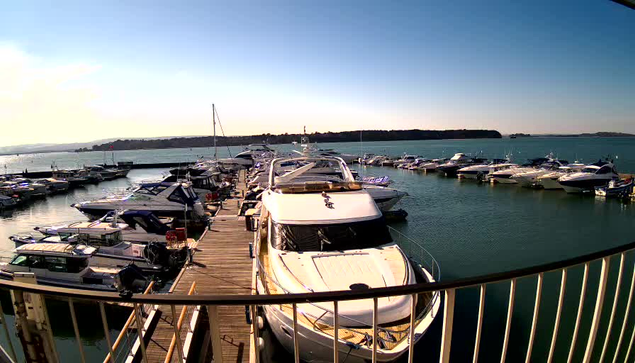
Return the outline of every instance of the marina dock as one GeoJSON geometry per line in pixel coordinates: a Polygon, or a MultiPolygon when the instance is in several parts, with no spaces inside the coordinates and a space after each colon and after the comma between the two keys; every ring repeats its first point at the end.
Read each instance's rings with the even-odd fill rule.
{"type": "MultiPolygon", "coordinates": [[[[246,231],[244,217],[238,217],[241,199],[236,197],[225,201],[215,216],[209,228],[200,239],[193,255],[193,262],[184,269],[171,289],[174,294],[187,294],[194,284],[194,294],[233,295],[241,295],[253,293],[252,286],[252,261],[249,250],[249,245],[253,240],[253,232],[246,231]]],[[[148,337],[146,350],[149,362],[177,362],[179,358],[176,350],[179,344],[174,345],[172,341],[174,336],[174,323],[180,320],[184,321],[180,331],[181,346],[186,353],[195,346],[192,342],[197,330],[207,331],[210,327],[207,317],[207,308],[189,308],[181,319],[179,315],[182,311],[182,306],[176,306],[176,320],[170,306],[160,306],[156,326],[148,337]],[[198,314],[204,309],[206,314],[198,314]],[[170,360],[165,359],[170,354],[170,360]]],[[[251,326],[247,321],[245,309],[233,306],[220,306],[214,315],[218,316],[218,328],[220,332],[223,362],[245,362],[250,360],[250,340],[251,326]]],[[[242,173],[236,189],[240,195],[245,189],[244,178],[242,173]]],[[[203,339],[206,348],[210,348],[209,339],[203,339]]],[[[197,354],[205,351],[198,346],[197,354]]]]}

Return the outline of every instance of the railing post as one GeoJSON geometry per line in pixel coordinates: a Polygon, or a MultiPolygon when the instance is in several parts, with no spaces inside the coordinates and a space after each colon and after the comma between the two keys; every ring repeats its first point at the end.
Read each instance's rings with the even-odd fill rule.
{"type": "Polygon", "coordinates": [[[445,290],[444,313],[442,332],[441,348],[440,357],[440,363],[449,363],[452,336],[453,324],[454,310],[455,298],[455,289],[449,289],[445,290]]]}
{"type": "Polygon", "coordinates": [[[507,352],[509,340],[510,331],[512,320],[515,299],[516,279],[512,279],[510,282],[509,300],[508,307],[507,315],[505,332],[502,351],[501,354],[501,363],[505,363],[507,352]]]}
{"type": "Polygon", "coordinates": [[[417,301],[418,295],[414,293],[411,297],[411,309],[410,313],[409,334],[409,346],[408,363],[413,363],[414,357],[415,333],[416,315],[416,311],[417,301]]]}
{"type": "MultiPolygon", "coordinates": [[[[613,358],[612,363],[616,363],[618,358],[620,349],[627,325],[630,312],[633,295],[635,284],[635,266],[634,264],[631,278],[631,282],[629,290],[629,296],[628,298],[621,329],[617,344],[615,350],[613,358]]],[[[632,341],[634,337],[632,337],[631,340],[632,341]]]]}
{"type": "Polygon", "coordinates": [[[484,314],[484,309],[486,289],[486,285],[482,284],[480,287],[480,294],[477,325],[475,340],[475,344],[473,356],[473,363],[477,363],[480,348],[480,344],[482,329],[482,325],[484,314]]]}
{"type": "Polygon", "coordinates": [[[135,313],[136,317],[136,322],[141,353],[142,353],[142,358],[144,362],[144,363],[148,363],[148,359],[146,354],[145,339],[144,341],[143,330],[143,323],[139,309],[139,304],[135,303],[134,306],[135,313]]]}
{"type": "Polygon", "coordinates": [[[373,299],[373,335],[372,358],[372,363],[376,363],[377,361],[377,348],[379,339],[378,334],[378,298],[376,297],[374,298],[373,299]]]}
{"type": "Polygon", "coordinates": [[[292,306],[293,310],[293,332],[294,354],[294,359],[295,363],[300,363],[300,356],[299,345],[298,334],[297,329],[298,331],[297,316],[297,304],[293,302],[292,306]]]}
{"type": "Polygon", "coordinates": [[[213,354],[213,358],[214,362],[223,363],[222,344],[220,332],[220,328],[218,314],[217,306],[213,305],[207,305],[209,323],[210,327],[210,333],[212,344],[213,354]]]}
{"type": "Polygon", "coordinates": [[[558,305],[555,319],[553,331],[547,363],[551,363],[554,355],[557,338],[561,317],[562,310],[564,299],[566,287],[567,275],[567,268],[564,268],[562,271],[561,283],[558,301],[558,305]]]}
{"type": "Polygon", "coordinates": [[[180,328],[180,327],[177,321],[176,308],[174,304],[170,305],[171,309],[173,326],[174,333],[176,346],[177,348],[177,354],[179,358],[179,362],[184,362],[183,356],[184,357],[183,345],[181,341],[180,328]]]}
{"type": "Polygon", "coordinates": [[[539,313],[542,291],[544,273],[539,273],[537,278],[537,282],[535,302],[530,335],[525,362],[530,363],[531,355],[533,347],[533,343],[535,338],[536,329],[539,313]]]}
{"type": "Polygon", "coordinates": [[[611,332],[613,326],[616,308],[617,306],[620,293],[620,286],[622,281],[623,271],[625,259],[625,253],[621,253],[620,258],[619,270],[617,279],[616,284],[614,298],[611,310],[611,313],[605,339],[603,345],[599,362],[603,362],[605,357],[606,351],[610,340],[611,332]]]}
{"type": "Polygon", "coordinates": [[[592,323],[583,360],[584,363],[589,363],[591,360],[593,349],[599,326],[606,289],[608,279],[610,259],[610,256],[602,258],[602,265],[598,290],[592,323]]]}
{"type": "Polygon", "coordinates": [[[573,358],[574,353],[577,340],[577,336],[579,331],[579,327],[582,315],[584,305],[584,301],[586,296],[586,288],[588,279],[589,265],[588,261],[584,266],[584,271],[578,308],[574,330],[572,337],[570,348],[568,356],[567,363],[571,363],[573,358]]]}
{"type": "Polygon", "coordinates": [[[1,322],[0,322],[3,326],[3,329],[9,346],[11,357],[12,358],[14,362],[18,362],[16,353],[13,344],[11,340],[11,337],[9,332],[5,314],[4,313],[1,303],[0,304],[0,314],[1,322]]]}
{"type": "Polygon", "coordinates": [[[338,301],[334,301],[333,304],[334,304],[333,317],[333,325],[334,329],[333,338],[334,342],[333,343],[333,348],[334,362],[339,362],[339,310],[338,301]]]}
{"type": "Polygon", "coordinates": [[[108,344],[109,350],[110,356],[109,354],[109,359],[111,363],[115,363],[113,347],[110,335],[110,333],[106,315],[104,303],[101,301],[99,303],[101,319],[102,319],[102,323],[107,344],[108,344]]]}
{"type": "Polygon", "coordinates": [[[81,362],[84,363],[86,362],[83,346],[79,330],[73,302],[72,298],[69,298],[68,302],[73,326],[76,339],[77,340],[78,348],[80,355],[81,362]]]}

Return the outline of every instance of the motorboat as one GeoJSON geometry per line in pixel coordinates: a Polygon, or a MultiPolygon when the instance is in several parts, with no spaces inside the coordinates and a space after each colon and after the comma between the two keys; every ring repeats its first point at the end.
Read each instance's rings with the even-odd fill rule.
{"type": "MultiPolygon", "coordinates": [[[[285,161],[280,162],[275,172],[278,178],[282,180],[288,178],[299,179],[316,183],[325,182],[337,182],[341,181],[341,175],[345,171],[341,170],[341,166],[333,162],[333,158],[327,157],[319,158],[312,158],[313,161],[308,162],[302,157],[298,158],[290,158],[285,161]]],[[[375,184],[366,183],[362,183],[364,188],[371,196],[375,201],[381,211],[386,212],[395,206],[407,193],[391,188],[375,184]]],[[[264,188],[269,187],[269,176],[263,172],[247,184],[264,188]]],[[[353,172],[347,167],[347,171],[353,175],[353,172]]]]}
{"type": "Polygon", "coordinates": [[[595,165],[588,165],[580,172],[573,173],[561,177],[557,180],[567,193],[595,192],[595,188],[606,186],[612,180],[620,179],[619,175],[612,163],[598,163],[595,165]]]}
{"type": "Polygon", "coordinates": [[[60,243],[35,243],[24,245],[15,249],[15,255],[10,263],[0,263],[0,278],[12,280],[16,275],[23,273],[31,273],[35,275],[39,284],[70,288],[87,289],[105,291],[120,291],[142,292],[148,282],[137,266],[131,265],[120,268],[91,266],[90,261],[97,248],[60,243]]]}
{"type": "MultiPolygon", "coordinates": [[[[10,238],[18,248],[25,245],[59,244],[74,245],[76,251],[85,251],[91,255],[89,265],[99,267],[123,267],[133,264],[146,273],[156,273],[168,270],[173,270],[181,267],[189,257],[189,247],[185,244],[168,245],[164,243],[151,242],[147,244],[143,244],[126,241],[119,241],[116,236],[101,235],[108,237],[101,240],[95,240],[84,234],[80,234],[48,236],[38,238],[31,235],[14,235],[10,238]]],[[[117,233],[112,231],[111,235],[117,233]]]]}
{"type": "Polygon", "coordinates": [[[595,195],[601,197],[610,198],[627,197],[633,193],[634,187],[634,183],[632,178],[627,180],[611,180],[606,187],[596,187],[595,191],[595,195]]]}
{"type": "Polygon", "coordinates": [[[3,195],[0,194],[0,209],[11,209],[16,207],[17,203],[15,199],[9,196],[3,195]]]}
{"type": "Polygon", "coordinates": [[[508,169],[511,168],[516,167],[519,165],[510,162],[506,159],[493,159],[491,163],[485,164],[480,164],[472,165],[462,168],[457,171],[458,178],[471,179],[480,179],[484,180],[491,174],[497,171],[508,169]]]}
{"type": "Polygon", "coordinates": [[[37,181],[40,185],[41,184],[45,185],[49,194],[53,194],[62,193],[68,191],[70,184],[67,180],[60,180],[52,178],[47,178],[45,179],[41,179],[37,181]]]}
{"type": "Polygon", "coordinates": [[[394,161],[393,166],[397,167],[398,168],[404,168],[405,166],[410,164],[415,161],[418,157],[417,155],[412,155],[404,153],[402,157],[401,158],[394,161]]]}
{"type": "Polygon", "coordinates": [[[477,158],[471,158],[463,153],[456,153],[448,162],[437,166],[436,171],[437,171],[449,177],[456,176],[459,169],[463,168],[470,165],[484,163],[487,159],[477,158]]]}
{"type": "Polygon", "coordinates": [[[447,162],[449,160],[440,158],[441,159],[433,159],[418,166],[418,170],[426,172],[434,172],[437,170],[438,166],[447,162]]]}
{"type": "MultiPolygon", "coordinates": [[[[276,165],[283,160],[272,160],[269,188],[263,192],[261,215],[256,241],[258,275],[257,290],[259,294],[285,294],[359,290],[437,281],[432,270],[409,258],[395,241],[377,206],[371,197],[353,177],[342,159],[328,159],[341,164],[342,176],[338,181],[318,181],[289,177],[285,178],[276,177],[276,165]]],[[[439,312],[440,298],[437,292],[377,299],[378,336],[373,340],[368,338],[373,332],[373,299],[338,302],[339,332],[337,346],[340,356],[348,362],[363,362],[371,359],[375,349],[377,361],[395,360],[402,355],[424,335],[439,312]],[[414,322],[412,326],[415,341],[409,341],[411,317],[414,322]]],[[[265,305],[264,311],[270,327],[279,342],[289,351],[294,351],[294,334],[298,339],[300,360],[310,362],[331,361],[333,356],[333,303],[302,303],[297,305],[297,325],[293,323],[294,316],[292,304],[265,305]]],[[[307,166],[314,162],[311,158],[306,158],[307,166]]]]}
{"type": "Polygon", "coordinates": [[[54,226],[38,226],[33,229],[46,236],[75,235],[86,235],[87,239],[83,241],[90,244],[109,245],[124,241],[139,243],[160,242],[165,242],[168,231],[173,230],[172,225],[173,219],[169,218],[165,219],[160,219],[151,212],[147,211],[137,211],[129,210],[120,212],[110,212],[100,219],[93,221],[84,221],[54,226]]]}
{"type": "Polygon", "coordinates": [[[559,169],[568,163],[565,161],[553,160],[549,160],[538,167],[528,171],[517,173],[511,176],[520,186],[529,188],[541,186],[538,181],[538,178],[544,175],[559,169]]]}
{"type": "Polygon", "coordinates": [[[68,182],[70,188],[76,187],[87,184],[89,181],[87,175],[83,174],[79,175],[78,171],[72,170],[68,170],[54,169],[52,172],[52,178],[58,180],[63,180],[68,182]]]}
{"type": "Polygon", "coordinates": [[[536,184],[546,190],[556,190],[563,189],[562,185],[558,182],[559,178],[565,175],[575,172],[581,171],[586,165],[575,162],[577,163],[567,164],[569,165],[562,166],[557,170],[548,172],[548,173],[538,176],[536,184]]]}
{"type": "Polygon", "coordinates": [[[226,158],[218,159],[218,163],[229,166],[232,165],[236,165],[244,168],[247,167],[251,167],[254,163],[256,159],[265,155],[275,155],[275,150],[274,150],[266,144],[251,144],[246,146],[244,150],[237,154],[232,158],[226,158]]]}
{"type": "Polygon", "coordinates": [[[99,200],[77,203],[72,205],[90,218],[97,219],[102,217],[111,211],[122,210],[147,211],[159,217],[172,217],[184,221],[184,220],[197,222],[206,219],[203,207],[200,200],[189,183],[184,182],[166,183],[158,182],[160,183],[142,183],[129,194],[124,196],[110,196],[99,200]]]}
{"type": "Polygon", "coordinates": [[[108,181],[118,178],[118,173],[120,172],[116,169],[106,168],[102,166],[95,165],[93,166],[89,166],[84,168],[90,173],[96,173],[101,175],[103,179],[103,180],[108,181]]]}
{"type": "Polygon", "coordinates": [[[37,181],[31,180],[32,179],[22,178],[18,177],[11,180],[10,183],[14,183],[20,187],[28,188],[32,189],[31,194],[30,192],[32,198],[38,198],[47,197],[45,196],[50,193],[46,185],[37,181]]]}
{"type": "Polygon", "coordinates": [[[364,183],[363,188],[368,192],[375,202],[380,210],[384,212],[391,210],[404,196],[407,196],[407,193],[400,191],[396,189],[376,184],[370,184],[364,183]]]}
{"type": "Polygon", "coordinates": [[[337,157],[342,159],[348,164],[352,164],[361,158],[357,155],[342,153],[336,151],[332,149],[327,149],[319,148],[316,143],[310,143],[308,136],[301,136],[301,145],[302,149],[301,151],[295,150],[293,151],[303,156],[310,157],[337,157]]]}
{"type": "Polygon", "coordinates": [[[8,196],[15,197],[21,201],[25,201],[29,200],[33,197],[34,189],[24,184],[19,184],[12,181],[5,181],[0,183],[0,194],[8,196]]]}

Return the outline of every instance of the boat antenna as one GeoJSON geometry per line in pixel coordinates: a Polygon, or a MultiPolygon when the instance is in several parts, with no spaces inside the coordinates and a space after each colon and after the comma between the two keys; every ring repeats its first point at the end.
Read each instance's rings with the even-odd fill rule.
{"type": "Polygon", "coordinates": [[[213,104],[212,103],[213,122],[213,135],[214,155],[214,160],[217,160],[217,153],[216,134],[216,121],[215,116],[216,114],[215,109],[215,105],[213,104]]]}
{"type": "MultiPolygon", "coordinates": [[[[213,111],[215,116],[215,120],[217,120],[221,130],[222,136],[226,138],[226,136],[224,133],[223,127],[217,112],[214,107],[213,111]]],[[[226,145],[230,159],[232,157],[231,151],[228,143],[226,139],[226,145]]],[[[216,146],[216,138],[215,140],[215,148],[216,146]]],[[[216,154],[215,157],[216,159],[216,154]]]]}

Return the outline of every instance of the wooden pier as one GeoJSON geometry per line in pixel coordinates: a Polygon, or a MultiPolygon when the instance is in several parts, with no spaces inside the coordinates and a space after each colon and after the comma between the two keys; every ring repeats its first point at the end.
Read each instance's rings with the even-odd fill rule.
{"type": "MultiPolygon", "coordinates": [[[[200,239],[194,253],[193,263],[183,270],[171,290],[174,294],[187,294],[195,283],[193,290],[195,294],[232,295],[253,293],[252,284],[252,271],[253,263],[249,251],[249,245],[253,240],[253,233],[246,230],[244,217],[237,217],[242,199],[237,197],[226,200],[214,218],[210,227],[200,239]]],[[[220,341],[214,343],[220,344],[223,362],[246,362],[250,360],[251,325],[247,321],[247,315],[244,308],[233,306],[220,306],[215,313],[212,307],[210,316],[219,316],[210,325],[204,317],[207,307],[191,307],[184,311],[182,306],[175,306],[176,318],[172,315],[172,306],[159,306],[155,327],[148,330],[147,345],[146,351],[149,362],[179,362],[178,350],[181,346],[187,356],[197,329],[205,331],[216,328],[220,331],[220,341]],[[173,325],[180,320],[184,323],[180,328],[180,344],[173,339],[175,331],[173,325]]],[[[209,334],[205,334],[204,346],[208,352],[205,356],[210,357],[211,346],[209,334]]],[[[238,182],[237,191],[241,196],[245,189],[244,183],[238,182]]],[[[201,347],[198,347],[196,353],[201,355],[201,347]]]]}

